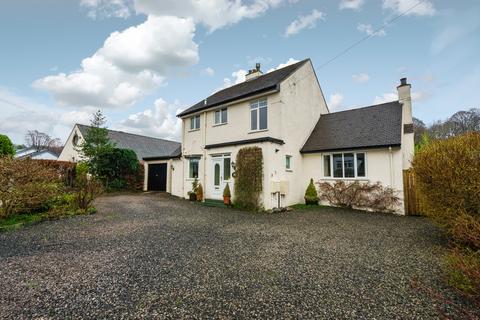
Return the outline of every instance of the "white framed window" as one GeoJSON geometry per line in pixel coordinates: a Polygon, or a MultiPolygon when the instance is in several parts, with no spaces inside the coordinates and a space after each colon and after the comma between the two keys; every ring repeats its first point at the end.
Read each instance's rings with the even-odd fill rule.
{"type": "Polygon", "coordinates": [[[250,102],[251,124],[251,131],[262,130],[266,130],[268,126],[268,112],[267,99],[261,99],[250,102]]]}
{"type": "Polygon", "coordinates": [[[200,129],[200,115],[197,115],[190,117],[190,130],[196,130],[200,129]]]}
{"type": "Polygon", "coordinates": [[[339,153],[327,154],[323,155],[323,165],[324,177],[343,178],[359,178],[366,177],[366,152],[346,152],[344,153],[339,153]]]}
{"type": "Polygon", "coordinates": [[[291,164],[292,156],[290,155],[286,155],[285,158],[285,166],[286,170],[291,170],[291,164]]]}
{"type": "Polygon", "coordinates": [[[199,174],[199,164],[200,158],[190,158],[189,161],[189,178],[194,179],[194,178],[198,178],[199,174]]]}
{"type": "Polygon", "coordinates": [[[215,111],[214,116],[214,123],[215,125],[222,124],[226,124],[228,120],[227,108],[222,108],[224,109],[217,110],[215,111]]]}

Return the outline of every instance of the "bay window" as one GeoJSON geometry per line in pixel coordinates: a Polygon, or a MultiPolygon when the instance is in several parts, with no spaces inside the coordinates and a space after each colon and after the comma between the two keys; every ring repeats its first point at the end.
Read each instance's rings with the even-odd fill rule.
{"type": "Polygon", "coordinates": [[[357,178],[366,177],[365,163],[366,155],[364,152],[349,152],[345,153],[339,153],[329,154],[323,155],[323,165],[324,177],[332,177],[332,173],[334,178],[357,178]]]}

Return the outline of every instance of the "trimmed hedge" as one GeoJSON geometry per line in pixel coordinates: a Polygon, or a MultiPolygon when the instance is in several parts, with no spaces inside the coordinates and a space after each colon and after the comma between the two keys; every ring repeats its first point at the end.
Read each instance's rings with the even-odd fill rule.
{"type": "Polygon", "coordinates": [[[249,210],[261,210],[260,201],[260,196],[263,189],[263,160],[262,149],[258,147],[246,147],[241,149],[240,149],[236,157],[235,171],[234,176],[235,180],[234,197],[234,202],[236,206],[249,210]]]}

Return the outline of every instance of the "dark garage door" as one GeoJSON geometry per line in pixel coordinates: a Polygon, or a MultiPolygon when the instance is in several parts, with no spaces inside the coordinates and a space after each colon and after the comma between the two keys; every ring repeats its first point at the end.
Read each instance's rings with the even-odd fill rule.
{"type": "Polygon", "coordinates": [[[168,164],[165,163],[161,164],[149,164],[148,167],[148,190],[153,191],[166,191],[167,175],[167,165],[168,164]]]}

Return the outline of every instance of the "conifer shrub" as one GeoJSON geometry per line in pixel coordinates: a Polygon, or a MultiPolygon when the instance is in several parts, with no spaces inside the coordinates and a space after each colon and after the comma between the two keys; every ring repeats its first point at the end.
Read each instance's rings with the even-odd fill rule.
{"type": "Polygon", "coordinates": [[[313,179],[310,179],[310,182],[308,186],[307,187],[304,198],[307,205],[318,205],[319,199],[317,191],[314,184],[313,179]]]}
{"type": "Polygon", "coordinates": [[[201,183],[199,183],[195,191],[196,195],[196,199],[198,202],[202,202],[204,197],[204,193],[203,188],[201,183]]]}

